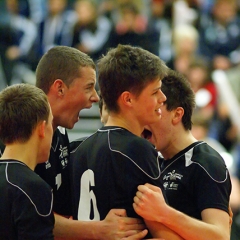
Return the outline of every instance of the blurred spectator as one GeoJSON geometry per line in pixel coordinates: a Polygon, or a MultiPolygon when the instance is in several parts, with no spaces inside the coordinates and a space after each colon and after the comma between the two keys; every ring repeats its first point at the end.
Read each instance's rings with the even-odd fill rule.
{"type": "Polygon", "coordinates": [[[139,8],[140,7],[133,3],[135,2],[127,1],[125,2],[120,4],[119,7],[119,11],[120,13],[119,18],[116,23],[110,37],[110,47],[116,47],[119,43],[122,44],[129,44],[133,46],[138,46],[150,51],[151,53],[151,43],[152,45],[151,39],[148,38],[147,29],[148,24],[147,17],[140,12],[139,8]]]}
{"type": "MultiPolygon", "coordinates": [[[[210,119],[202,114],[198,112],[194,112],[192,118],[193,125],[191,130],[193,135],[197,140],[201,140],[206,142],[217,151],[221,154],[225,161],[227,166],[229,168],[231,175],[235,170],[233,167],[233,160],[231,156],[227,151],[222,144],[215,139],[210,137],[208,134],[210,125],[210,119]]],[[[240,199],[240,192],[239,194],[239,201],[240,199]]]]}
{"type": "Polygon", "coordinates": [[[194,60],[190,62],[188,69],[186,73],[187,77],[196,96],[196,111],[200,113],[209,120],[212,119],[217,108],[218,95],[216,86],[211,77],[211,69],[210,69],[208,64],[202,59],[194,59],[194,60]]]}
{"type": "Polygon", "coordinates": [[[112,21],[113,15],[112,17],[114,10],[115,12],[116,6],[116,0],[100,0],[98,11],[98,13],[103,15],[107,17],[108,19],[112,21]]]}
{"type": "Polygon", "coordinates": [[[48,8],[46,16],[40,23],[38,26],[38,37],[36,42],[36,46],[35,59],[32,59],[33,65],[34,70],[38,62],[44,53],[48,51],[51,48],[58,45],[71,46],[73,34],[73,26],[76,20],[76,15],[74,11],[67,8],[67,0],[47,0],[47,8],[48,8]]]}
{"type": "Polygon", "coordinates": [[[218,100],[217,109],[215,113],[213,120],[212,118],[213,123],[212,124],[210,133],[212,137],[218,140],[227,150],[227,151],[231,151],[235,145],[239,136],[240,131],[239,126],[240,126],[239,121],[239,105],[236,98],[231,86],[230,81],[226,74],[224,70],[215,70],[212,74],[213,80],[217,88],[218,94],[218,100]]]}
{"type": "Polygon", "coordinates": [[[5,0],[7,12],[5,16],[5,21],[2,25],[1,38],[0,46],[1,44],[1,57],[2,67],[4,71],[7,86],[13,83],[25,81],[32,83],[34,83],[34,75],[30,69],[29,64],[29,58],[30,52],[33,46],[37,33],[36,27],[32,21],[23,16],[19,14],[19,9],[18,0],[5,0]],[[7,39],[10,39],[9,43],[7,39]]]}
{"type": "Polygon", "coordinates": [[[75,5],[75,10],[77,14],[77,20],[74,26],[74,34],[73,39],[72,46],[78,49],[83,52],[87,53],[95,62],[103,52],[105,53],[108,40],[109,40],[110,33],[112,29],[112,25],[109,19],[103,15],[98,15],[98,7],[94,0],[76,0],[75,5]]]}
{"type": "Polygon", "coordinates": [[[165,16],[165,1],[163,0],[151,0],[150,5],[150,10],[148,22],[148,25],[149,39],[151,39],[152,51],[154,54],[158,55],[161,59],[167,63],[169,62],[172,57],[172,46],[171,42],[172,36],[171,21],[167,18],[165,16]]]}
{"type": "Polygon", "coordinates": [[[168,65],[169,65],[169,67],[185,75],[186,75],[187,71],[188,71],[189,65],[194,59],[201,58],[200,55],[199,56],[197,52],[198,46],[198,41],[199,35],[197,30],[193,25],[187,24],[179,24],[181,25],[176,25],[173,29],[172,43],[173,45],[173,55],[171,60],[168,65]]]}
{"type": "Polygon", "coordinates": [[[32,21],[36,24],[40,23],[43,19],[45,16],[47,8],[47,0],[18,0],[19,2],[19,13],[32,21]]]}
{"type": "Polygon", "coordinates": [[[198,16],[196,11],[192,8],[189,6],[189,2],[186,0],[176,0],[172,2],[174,3],[173,4],[172,8],[173,12],[173,27],[175,27],[178,25],[188,24],[193,25],[196,20],[198,16]]]}
{"type": "Polygon", "coordinates": [[[214,69],[228,69],[232,67],[236,63],[240,62],[240,54],[236,51],[240,44],[240,19],[238,16],[238,9],[237,5],[236,0],[215,0],[211,13],[207,15],[203,14],[200,18],[199,30],[200,34],[199,45],[199,53],[207,57],[212,63],[214,69]]]}

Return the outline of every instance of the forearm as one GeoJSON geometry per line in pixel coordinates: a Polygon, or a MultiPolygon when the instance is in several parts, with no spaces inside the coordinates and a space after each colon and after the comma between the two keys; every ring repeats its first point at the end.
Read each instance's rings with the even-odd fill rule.
{"type": "Polygon", "coordinates": [[[207,222],[208,221],[203,221],[192,218],[181,212],[169,207],[168,209],[168,213],[164,219],[160,216],[158,221],[178,234],[186,240],[202,240],[211,239],[226,240],[230,239],[230,234],[228,228],[228,224],[227,213],[219,210],[221,215],[214,217],[220,219],[223,214],[225,220],[218,224],[214,224],[215,220],[211,219],[207,222]]]}
{"type": "Polygon", "coordinates": [[[181,237],[175,232],[164,225],[158,222],[149,221],[145,220],[145,222],[151,234],[154,238],[162,238],[166,240],[183,240],[183,238],[181,237]]]}
{"type": "Polygon", "coordinates": [[[54,235],[56,239],[57,239],[74,240],[93,239],[91,240],[97,239],[101,239],[101,235],[104,228],[103,222],[99,221],[80,221],[69,219],[66,218],[56,214],[54,214],[55,218],[54,235]]]}

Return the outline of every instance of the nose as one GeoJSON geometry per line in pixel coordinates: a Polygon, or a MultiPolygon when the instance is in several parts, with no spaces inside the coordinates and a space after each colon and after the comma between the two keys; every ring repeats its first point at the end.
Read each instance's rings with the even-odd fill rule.
{"type": "Polygon", "coordinates": [[[166,95],[160,90],[159,98],[159,102],[162,103],[166,101],[167,99],[166,95]]]}
{"type": "Polygon", "coordinates": [[[90,100],[93,102],[98,102],[100,98],[99,97],[96,90],[94,88],[94,91],[92,95],[90,100]]]}

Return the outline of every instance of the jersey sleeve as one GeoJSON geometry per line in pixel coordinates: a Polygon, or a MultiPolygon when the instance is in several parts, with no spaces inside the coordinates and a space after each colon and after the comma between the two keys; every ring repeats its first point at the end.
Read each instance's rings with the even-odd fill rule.
{"type": "Polygon", "coordinates": [[[195,164],[194,169],[195,167],[194,176],[194,185],[197,202],[197,205],[200,211],[209,208],[214,208],[223,210],[228,212],[229,202],[229,198],[231,191],[231,184],[229,172],[220,159],[214,158],[215,161],[211,161],[211,164],[206,166],[202,165],[195,164]]]}
{"type": "Polygon", "coordinates": [[[15,198],[13,202],[12,213],[12,217],[14,220],[14,225],[17,226],[17,234],[19,240],[34,239],[36,240],[41,239],[50,240],[54,239],[53,237],[54,217],[52,211],[52,205],[53,197],[50,188],[41,182],[39,183],[34,182],[27,185],[24,189],[19,186],[15,188],[16,192],[15,198]]]}

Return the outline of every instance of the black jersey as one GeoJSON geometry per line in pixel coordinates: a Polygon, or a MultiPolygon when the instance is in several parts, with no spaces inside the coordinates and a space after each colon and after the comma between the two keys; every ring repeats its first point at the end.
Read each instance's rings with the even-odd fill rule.
{"type": "Polygon", "coordinates": [[[48,184],[29,168],[28,166],[21,162],[14,160],[0,160],[0,235],[0,240],[25,240],[29,239],[40,240],[47,240],[54,239],[53,235],[54,217],[52,212],[53,196],[52,191],[48,184]]]}
{"type": "Polygon", "coordinates": [[[65,128],[58,127],[54,133],[52,143],[49,160],[46,163],[38,164],[34,171],[41,176],[53,189],[54,198],[53,211],[59,214],[64,215],[71,215],[71,198],[69,170],[69,141],[67,133],[65,128]]]}
{"type": "Polygon", "coordinates": [[[158,154],[154,147],[148,141],[133,134],[127,130],[119,127],[103,127],[84,141],[71,153],[70,162],[73,187],[73,204],[74,210],[73,215],[74,219],[83,220],[101,220],[105,218],[110,209],[117,208],[126,209],[128,217],[139,217],[135,212],[132,205],[134,196],[136,195],[137,187],[140,184],[150,183],[155,185],[160,186],[160,168],[158,158],[158,154]]]}
{"type": "Polygon", "coordinates": [[[164,187],[169,205],[178,210],[190,216],[201,220],[201,213],[204,209],[211,208],[219,209],[228,212],[229,203],[229,199],[231,191],[231,183],[229,174],[224,161],[217,151],[216,151],[205,142],[196,142],[177,154],[171,159],[165,160],[161,159],[161,180],[164,187]]]}
{"type": "Polygon", "coordinates": [[[70,152],[74,151],[78,146],[79,148],[79,145],[88,137],[83,137],[79,138],[75,140],[74,139],[71,143],[70,141],[70,152]]]}

